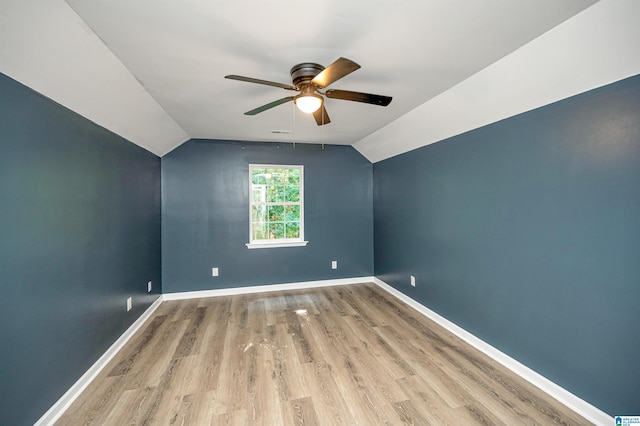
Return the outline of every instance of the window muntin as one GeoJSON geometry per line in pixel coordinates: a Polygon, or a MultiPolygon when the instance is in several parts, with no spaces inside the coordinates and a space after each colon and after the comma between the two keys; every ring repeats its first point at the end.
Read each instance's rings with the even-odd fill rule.
{"type": "Polygon", "coordinates": [[[246,246],[253,248],[267,246],[283,246],[306,245],[304,238],[303,193],[303,166],[277,165],[265,165],[251,164],[250,169],[250,243],[246,246]]]}

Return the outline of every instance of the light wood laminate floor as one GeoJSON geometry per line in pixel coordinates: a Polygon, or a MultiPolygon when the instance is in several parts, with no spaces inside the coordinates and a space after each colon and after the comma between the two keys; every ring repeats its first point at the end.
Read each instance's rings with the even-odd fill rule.
{"type": "Polygon", "coordinates": [[[57,425],[316,425],[553,425],[585,425],[590,423],[372,283],[346,286],[163,302],[156,312],[58,421],[57,425]]]}

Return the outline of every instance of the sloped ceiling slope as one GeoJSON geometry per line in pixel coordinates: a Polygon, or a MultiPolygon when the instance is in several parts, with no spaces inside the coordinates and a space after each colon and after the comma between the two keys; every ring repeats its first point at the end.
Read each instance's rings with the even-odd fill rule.
{"type": "Polygon", "coordinates": [[[599,67],[583,80],[572,74],[583,60],[574,58],[608,50],[595,48],[612,41],[637,10],[634,0],[589,0],[521,0],[517,2],[485,0],[371,2],[365,0],[312,2],[287,0],[222,2],[193,0],[114,0],[101,2],[85,0],[0,0],[0,71],[158,155],[163,155],[190,138],[354,144],[369,160],[376,161],[459,132],[557,98],[613,81],[629,70],[611,76],[610,68],[617,68],[618,55],[608,55],[612,67],[599,67]],[[388,108],[330,99],[325,102],[333,123],[319,127],[290,103],[254,116],[245,116],[243,112],[290,94],[277,88],[227,80],[223,75],[238,74],[290,84],[289,69],[298,62],[317,62],[326,66],[341,55],[357,62],[363,67],[336,83],[332,88],[392,95],[394,99],[388,108]],[[517,92],[523,97],[529,96],[528,86],[536,89],[530,102],[516,102],[503,94],[517,92]],[[538,96],[542,79],[551,79],[553,84],[543,87],[544,96],[538,96]],[[583,39],[586,25],[593,25],[591,38],[583,39]],[[536,81],[536,69],[543,71],[536,81]]]}
{"type": "Polygon", "coordinates": [[[640,38],[640,2],[635,0],[604,0],[593,6],[455,86],[428,101],[381,129],[358,141],[354,146],[373,163],[521,113],[640,73],[640,49],[637,42],[640,38]]]}
{"type": "Polygon", "coordinates": [[[73,10],[62,0],[0,0],[0,71],[87,118],[157,155],[162,155],[190,138],[187,134],[141,85],[130,72],[73,10]]]}

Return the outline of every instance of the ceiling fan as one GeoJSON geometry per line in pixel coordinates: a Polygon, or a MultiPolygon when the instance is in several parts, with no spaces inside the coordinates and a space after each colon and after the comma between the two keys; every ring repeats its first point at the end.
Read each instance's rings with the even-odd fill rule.
{"type": "Polygon", "coordinates": [[[297,107],[303,112],[312,113],[318,126],[331,123],[324,104],[324,96],[329,98],[360,102],[382,106],[387,106],[391,101],[393,97],[358,92],[332,89],[321,92],[320,90],[325,88],[331,84],[360,68],[358,64],[348,59],[341,57],[326,68],[319,64],[313,63],[301,63],[292,67],[290,72],[293,85],[285,84],[236,75],[228,75],[224,78],[235,80],[272,86],[299,92],[297,96],[289,96],[269,103],[244,113],[247,115],[254,115],[293,100],[297,107]]]}

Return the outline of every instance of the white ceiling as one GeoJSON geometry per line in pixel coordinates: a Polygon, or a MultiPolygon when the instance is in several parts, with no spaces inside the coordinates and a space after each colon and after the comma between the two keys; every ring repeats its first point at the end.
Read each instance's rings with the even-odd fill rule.
{"type": "MultiPolygon", "coordinates": [[[[428,0],[380,1],[364,0],[309,2],[302,0],[237,0],[232,2],[183,0],[28,0],[0,0],[0,71],[160,156],[191,138],[352,144],[373,162],[434,141],[434,137],[446,137],[560,98],[565,94],[536,97],[528,103],[517,102],[529,95],[513,88],[530,82],[530,70],[551,65],[535,61],[561,40],[571,40],[552,59],[589,50],[573,32],[562,29],[597,24],[589,29],[596,43],[610,31],[619,32],[619,18],[632,17],[626,25],[635,29],[639,2],[632,0],[605,0],[591,7],[596,0],[428,0]],[[290,102],[255,116],[245,116],[242,112],[291,94],[283,89],[223,79],[226,74],[237,74],[290,84],[289,69],[298,62],[317,62],[326,66],[341,55],[357,62],[363,67],[331,86],[336,89],[353,90],[393,96],[393,102],[386,108],[328,98],[326,104],[332,123],[318,128],[312,117],[299,113],[290,102]],[[498,93],[511,93],[515,107],[492,98],[492,114],[472,96],[498,93]],[[448,116],[425,128],[432,111],[448,116]],[[445,103],[447,111],[435,109],[445,98],[460,104],[445,103]],[[514,67],[511,57],[522,57],[522,52],[531,52],[514,67]],[[525,81],[509,73],[512,69],[525,74],[525,81]],[[395,134],[404,134],[410,140],[398,141],[395,134]],[[472,103],[477,110],[468,111],[462,106],[472,103]],[[292,134],[274,134],[271,130],[287,130],[292,134]],[[619,17],[604,13],[616,8],[619,17]],[[457,107],[466,114],[455,117],[457,107]],[[429,136],[432,127],[438,131],[429,136]]],[[[570,95],[630,75],[626,68],[623,76],[599,75],[583,82],[574,75],[555,72],[554,88],[564,89],[563,81],[573,82],[570,95]]],[[[628,46],[635,45],[637,38],[625,41],[628,46]]],[[[631,70],[640,71],[632,60],[631,70]]],[[[552,67],[562,70],[562,62],[552,67]]]]}

